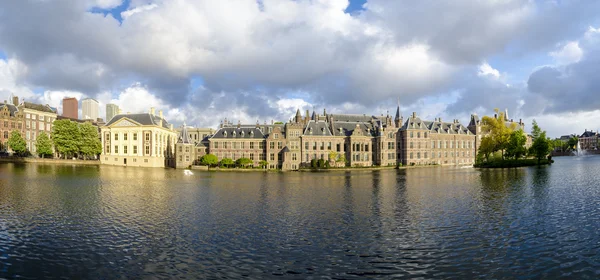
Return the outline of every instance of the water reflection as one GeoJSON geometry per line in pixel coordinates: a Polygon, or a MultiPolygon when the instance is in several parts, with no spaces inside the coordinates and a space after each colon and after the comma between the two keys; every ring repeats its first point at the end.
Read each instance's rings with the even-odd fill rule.
{"type": "Polygon", "coordinates": [[[554,278],[558,277],[593,278],[597,276],[600,249],[597,231],[599,224],[600,195],[594,175],[600,171],[600,160],[591,157],[583,159],[560,158],[553,166],[496,170],[485,170],[452,168],[421,168],[397,170],[317,173],[197,173],[193,176],[185,176],[178,170],[108,167],[1,164],[0,172],[0,278],[18,275],[31,278],[41,278],[60,275],[72,278],[112,278],[116,275],[128,278],[271,278],[276,275],[292,278],[330,277],[339,278],[389,277],[458,278],[554,278]]]}

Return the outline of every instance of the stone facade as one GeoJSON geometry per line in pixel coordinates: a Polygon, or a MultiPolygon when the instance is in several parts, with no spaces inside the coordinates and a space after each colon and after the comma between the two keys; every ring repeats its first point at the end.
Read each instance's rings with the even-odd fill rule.
{"type": "Polygon", "coordinates": [[[598,149],[600,145],[600,134],[597,132],[590,130],[586,130],[578,137],[579,141],[580,147],[583,150],[598,150],[598,149]]]}
{"type": "Polygon", "coordinates": [[[55,110],[48,105],[43,105],[26,102],[22,102],[18,107],[20,112],[22,112],[24,116],[24,138],[27,144],[27,148],[34,156],[36,153],[36,143],[37,137],[41,132],[45,132],[50,137],[51,135],[53,123],[57,118],[57,114],[55,110]]]}
{"type": "Polygon", "coordinates": [[[11,132],[15,130],[20,132],[22,137],[24,134],[24,114],[18,110],[17,106],[10,104],[5,101],[4,103],[0,103],[0,151],[5,152],[12,152],[8,146],[7,142],[10,136],[11,132]]]}
{"type": "MultiPolygon", "coordinates": [[[[415,112],[406,119],[402,117],[398,106],[395,117],[388,115],[374,116],[370,115],[328,114],[324,109],[323,114],[312,113],[309,117],[309,111],[303,117],[298,109],[294,118],[284,124],[244,125],[240,123],[235,125],[225,120],[215,132],[197,141],[191,139],[191,133],[186,130],[187,142],[182,144],[182,149],[177,151],[183,154],[181,167],[198,164],[200,157],[208,153],[216,155],[219,160],[226,158],[234,160],[244,157],[251,159],[255,167],[259,166],[261,161],[266,161],[268,169],[296,170],[302,167],[309,167],[313,161],[323,160],[331,166],[344,166],[359,167],[364,166],[429,165],[474,165],[478,146],[484,134],[481,130],[482,123],[476,115],[472,115],[468,126],[464,126],[457,119],[445,123],[440,117],[430,121],[421,119],[415,112]],[[189,149],[184,148],[191,144],[189,149]]],[[[524,123],[505,119],[507,125],[515,125],[524,130],[524,123]]]]}
{"type": "Polygon", "coordinates": [[[175,167],[175,144],[177,141],[177,134],[171,125],[162,117],[162,111],[159,111],[159,115],[155,114],[154,108],[151,108],[150,113],[134,114],[120,114],[113,117],[106,125],[101,127],[101,140],[103,149],[100,159],[102,164],[112,165],[127,166],[158,167],[175,167]]]}

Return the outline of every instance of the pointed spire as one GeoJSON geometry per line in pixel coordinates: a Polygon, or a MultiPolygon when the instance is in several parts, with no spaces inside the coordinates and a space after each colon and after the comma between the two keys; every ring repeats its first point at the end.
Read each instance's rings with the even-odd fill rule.
{"type": "Polygon", "coordinates": [[[326,116],[327,115],[326,110],[324,107],[323,111],[323,115],[326,116]]]}
{"type": "Polygon", "coordinates": [[[504,114],[505,119],[503,120],[508,121],[509,119],[508,114],[508,110],[506,107],[505,112],[505,116],[504,114]]]}
{"type": "Polygon", "coordinates": [[[311,118],[312,120],[316,120],[316,114],[314,110],[314,108],[312,114],[311,118]]]}
{"type": "Polygon", "coordinates": [[[296,113],[296,117],[300,117],[301,115],[299,108],[298,108],[296,113]]]}
{"type": "Polygon", "coordinates": [[[187,128],[185,121],[184,122],[182,128],[181,133],[179,137],[179,142],[177,143],[187,144],[191,144],[188,133],[187,128]]]}

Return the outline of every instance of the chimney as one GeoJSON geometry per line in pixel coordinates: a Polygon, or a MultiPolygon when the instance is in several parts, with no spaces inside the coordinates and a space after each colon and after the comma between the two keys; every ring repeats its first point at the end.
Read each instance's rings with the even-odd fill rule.
{"type": "Polygon", "coordinates": [[[272,124],[274,124],[274,120],[272,118],[271,123],[272,124]]]}
{"type": "Polygon", "coordinates": [[[7,100],[4,100],[4,103],[7,104],[7,100]]]}
{"type": "Polygon", "coordinates": [[[155,108],[153,107],[150,108],[150,113],[151,115],[155,115],[155,108]]]}
{"type": "Polygon", "coordinates": [[[238,120],[237,128],[240,128],[241,126],[241,122],[242,121],[238,120]]]}
{"type": "Polygon", "coordinates": [[[119,108],[118,110],[118,114],[122,114],[122,109],[119,108]]]}
{"type": "Polygon", "coordinates": [[[172,130],[173,130],[173,124],[169,124],[169,129],[172,130]]]}
{"type": "Polygon", "coordinates": [[[162,118],[163,118],[163,111],[161,110],[159,110],[159,117],[162,118]]]}
{"type": "Polygon", "coordinates": [[[439,116],[438,120],[441,124],[442,121],[442,118],[440,117],[439,116]]]}
{"type": "Polygon", "coordinates": [[[19,102],[18,104],[18,98],[17,96],[13,96],[12,100],[13,104],[13,105],[18,106],[19,102]]]}

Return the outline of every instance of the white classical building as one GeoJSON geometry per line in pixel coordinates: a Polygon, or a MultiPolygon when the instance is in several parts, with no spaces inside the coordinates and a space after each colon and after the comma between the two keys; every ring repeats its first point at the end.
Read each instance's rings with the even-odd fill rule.
{"type": "Polygon", "coordinates": [[[168,123],[163,117],[162,110],[156,116],[155,109],[151,108],[149,113],[133,114],[120,114],[113,117],[105,126],[101,127],[101,137],[103,149],[100,159],[102,164],[125,166],[158,167],[174,167],[174,162],[175,155],[174,150],[177,139],[177,132],[173,129],[173,125],[168,123]]]}

